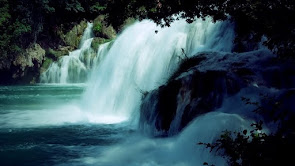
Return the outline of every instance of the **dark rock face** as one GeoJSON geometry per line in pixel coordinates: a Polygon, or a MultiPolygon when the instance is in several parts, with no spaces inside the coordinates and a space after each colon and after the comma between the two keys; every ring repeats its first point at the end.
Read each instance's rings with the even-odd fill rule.
{"type": "Polygon", "coordinates": [[[148,125],[154,125],[157,130],[158,131],[165,130],[163,131],[168,131],[170,126],[170,124],[175,117],[176,113],[177,102],[177,98],[179,91],[181,87],[181,82],[177,81],[173,81],[169,83],[169,86],[163,86],[158,89],[158,90],[148,94],[144,99],[144,101],[141,107],[141,113],[140,122],[143,125],[147,124],[148,125]],[[149,102],[152,101],[154,102],[149,102]]]}
{"type": "Polygon", "coordinates": [[[35,76],[38,75],[38,70],[41,66],[45,57],[45,50],[38,44],[34,44],[25,49],[25,51],[21,54],[16,56],[15,60],[9,66],[9,68],[1,68],[0,66],[0,84],[7,84],[12,83],[23,82],[30,83],[28,82],[34,83],[35,79],[36,79],[35,76]]]}
{"type": "Polygon", "coordinates": [[[147,94],[143,99],[140,118],[140,128],[145,132],[154,136],[159,136],[172,135],[176,134],[197,116],[215,110],[221,106],[225,98],[236,94],[243,88],[250,86],[260,86],[279,89],[284,88],[295,88],[295,66],[284,64],[278,61],[270,52],[261,50],[247,53],[235,54],[207,53],[201,53],[181,64],[179,70],[175,73],[167,84],[147,94]]]}

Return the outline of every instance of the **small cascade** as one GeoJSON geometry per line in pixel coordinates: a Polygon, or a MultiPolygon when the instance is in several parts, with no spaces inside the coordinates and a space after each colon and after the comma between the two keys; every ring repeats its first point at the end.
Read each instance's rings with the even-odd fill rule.
{"type": "MultiPolygon", "coordinates": [[[[185,20],[180,20],[173,23],[171,27],[161,28],[154,23],[146,20],[141,22],[136,23],[129,27],[116,39],[104,60],[92,73],[88,88],[85,93],[82,103],[82,110],[88,110],[90,121],[104,123],[106,119],[113,121],[123,121],[135,117],[134,119],[138,120],[138,112],[141,100],[143,94],[156,88],[164,84],[178,67],[180,61],[195,54],[200,51],[207,50],[212,50],[224,52],[231,52],[233,43],[234,34],[233,25],[228,22],[222,22],[212,23],[211,19],[202,20],[200,19],[189,25],[185,20]]],[[[108,121],[107,123],[113,123],[108,121]]]]}
{"type": "Polygon", "coordinates": [[[70,83],[82,83],[86,81],[90,73],[92,68],[97,65],[99,57],[105,56],[99,54],[106,54],[108,48],[107,44],[101,45],[99,48],[98,54],[95,54],[95,51],[91,48],[91,44],[93,39],[92,36],[93,36],[92,31],[93,25],[92,23],[88,23],[81,40],[80,44],[79,49],[70,52],[68,56],[64,56],[56,62],[52,63],[50,67],[41,75],[40,82],[43,83],[59,83],[63,84],[70,83]]]}

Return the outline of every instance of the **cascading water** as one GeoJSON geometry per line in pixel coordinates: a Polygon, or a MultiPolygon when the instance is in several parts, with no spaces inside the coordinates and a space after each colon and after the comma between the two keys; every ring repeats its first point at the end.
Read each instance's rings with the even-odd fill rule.
{"type": "Polygon", "coordinates": [[[90,118],[97,117],[105,119],[108,117],[120,121],[126,120],[137,114],[140,105],[142,93],[152,90],[165,83],[172,73],[177,69],[179,62],[187,56],[189,57],[202,50],[210,50],[230,52],[232,48],[232,44],[234,36],[233,27],[230,23],[226,22],[223,23],[219,22],[214,25],[209,18],[205,21],[199,20],[192,24],[188,24],[183,19],[172,24],[171,27],[162,29],[156,26],[156,24],[150,21],[145,21],[139,22],[126,29],[116,40],[113,44],[106,57],[103,61],[92,74],[88,87],[84,95],[84,99],[82,102],[82,110],[86,110],[92,114],[90,118]],[[158,33],[154,33],[157,29],[158,33]]]}
{"type": "Polygon", "coordinates": [[[196,146],[197,141],[211,142],[218,137],[221,131],[227,128],[234,130],[249,125],[239,116],[231,113],[225,115],[224,111],[209,113],[197,118],[180,133],[174,137],[161,139],[149,138],[131,130],[129,124],[123,123],[109,125],[106,123],[116,123],[129,120],[138,120],[138,114],[142,96],[146,93],[164,84],[178,67],[180,61],[201,51],[211,50],[222,52],[231,52],[233,45],[234,34],[233,25],[228,22],[222,22],[212,23],[210,19],[204,21],[200,20],[188,25],[185,20],[176,21],[168,28],[161,28],[151,21],[138,22],[126,29],[114,42],[111,47],[109,43],[100,46],[95,57],[92,57],[91,42],[91,31],[92,23],[88,25],[81,42],[80,49],[72,52],[55,63],[41,76],[41,83],[68,83],[83,82],[89,76],[87,87],[80,101],[80,95],[84,89],[77,84],[71,85],[40,85],[36,87],[13,88],[9,87],[0,88],[1,93],[0,97],[10,99],[0,103],[0,139],[9,142],[4,146],[0,146],[1,151],[0,160],[11,165],[40,165],[44,164],[57,165],[76,165],[141,166],[145,165],[152,166],[181,166],[201,165],[205,162],[217,165],[227,165],[223,158],[215,156],[203,147],[196,146]],[[14,152],[18,152],[18,160],[9,161],[9,156],[15,156],[14,152]],[[16,96],[16,89],[22,96],[16,96]],[[11,102],[9,109],[1,110],[7,107],[11,102]],[[20,102],[19,106],[13,102],[20,102]],[[3,153],[9,154],[1,157],[3,153]],[[31,162],[31,158],[37,159],[31,162]]]}
{"type": "Polygon", "coordinates": [[[203,146],[195,145],[199,142],[213,143],[226,127],[226,129],[235,131],[250,125],[250,123],[246,121],[239,116],[234,114],[217,113],[213,112],[198,118],[180,134],[176,137],[168,138],[156,139],[144,137],[137,135],[128,138],[126,142],[122,144],[106,150],[107,151],[98,157],[94,157],[84,158],[84,162],[82,165],[90,161],[91,165],[101,165],[116,166],[120,165],[125,166],[202,166],[206,161],[210,165],[226,166],[227,164],[226,160],[221,156],[217,156],[212,152],[203,146]]]}
{"type": "Polygon", "coordinates": [[[93,36],[92,31],[93,25],[92,23],[88,23],[81,40],[80,44],[79,49],[70,52],[68,56],[64,56],[57,62],[52,63],[48,69],[41,75],[40,82],[43,83],[59,83],[63,84],[70,83],[83,83],[86,81],[93,66],[96,66],[97,64],[98,57],[103,56],[102,53],[106,53],[108,48],[107,45],[108,44],[100,46],[100,50],[96,56],[95,51],[91,48],[91,44],[93,39],[92,36],[93,36]]]}
{"type": "MultiPolygon", "coordinates": [[[[115,41],[105,58],[92,73],[91,78],[83,99],[81,109],[90,113],[91,117],[87,117],[92,121],[102,123],[117,123],[129,119],[137,121],[142,95],[164,84],[171,75],[178,67],[180,61],[187,57],[191,57],[198,52],[209,50],[223,52],[231,52],[233,47],[234,32],[233,25],[228,22],[222,22],[212,23],[209,18],[205,21],[199,20],[192,24],[187,24],[183,19],[174,23],[168,28],[160,29],[153,22],[147,21],[138,22],[125,30],[115,41]],[[158,33],[154,33],[157,29],[158,33]]],[[[185,166],[196,165],[203,165],[204,161],[213,164],[226,165],[225,159],[216,156],[203,147],[196,146],[197,141],[207,142],[212,143],[220,134],[225,128],[231,130],[239,129],[248,125],[242,118],[234,114],[214,113],[210,113],[206,115],[198,118],[181,133],[177,136],[172,138],[158,139],[154,139],[148,138],[140,134],[131,135],[125,143],[115,146],[107,150],[98,157],[92,154],[88,154],[88,157],[79,159],[83,164],[96,165],[121,165],[140,166],[144,165],[155,166],[181,165],[185,166]],[[214,122],[210,121],[214,118],[214,122]]]]}

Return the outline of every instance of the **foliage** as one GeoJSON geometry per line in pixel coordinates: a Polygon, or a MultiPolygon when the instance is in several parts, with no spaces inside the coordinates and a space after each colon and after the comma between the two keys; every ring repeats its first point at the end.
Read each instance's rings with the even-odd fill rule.
{"type": "Polygon", "coordinates": [[[66,4],[65,9],[65,10],[76,13],[83,12],[85,12],[84,8],[82,7],[80,2],[76,0],[71,0],[73,1],[65,1],[66,4]]]}
{"type": "Polygon", "coordinates": [[[295,25],[293,20],[295,20],[295,0],[249,0],[245,1],[239,0],[194,0],[190,1],[184,0],[155,0],[151,1],[143,0],[111,0],[106,9],[109,15],[108,19],[115,27],[121,24],[125,20],[130,17],[141,19],[151,19],[162,26],[170,26],[171,22],[183,17],[190,24],[196,17],[203,18],[208,16],[212,17],[214,21],[220,20],[224,20],[229,18],[236,23],[237,38],[236,42],[238,43],[244,40],[249,40],[255,42],[260,41],[262,36],[266,36],[267,40],[263,43],[274,52],[280,55],[291,56],[295,53],[295,25]]]}
{"type": "Polygon", "coordinates": [[[37,42],[43,46],[41,47],[56,47],[56,45],[63,45],[62,41],[59,37],[59,30],[63,28],[66,29],[70,29],[77,23],[84,19],[93,19],[98,15],[104,13],[107,0],[62,0],[64,1],[56,0],[15,0],[11,1],[5,0],[0,0],[0,60],[8,60],[12,62],[16,56],[31,44],[37,42]]]}
{"type": "Polygon", "coordinates": [[[92,13],[101,12],[105,10],[106,8],[107,7],[99,4],[101,3],[97,2],[95,4],[90,7],[91,14],[92,13]]]}
{"type": "Polygon", "coordinates": [[[93,28],[93,32],[96,34],[97,34],[101,33],[102,29],[103,26],[101,22],[97,22],[94,26],[93,28]]]}
{"type": "Polygon", "coordinates": [[[0,14],[1,12],[0,19],[0,25],[1,27],[6,23],[8,22],[11,16],[9,13],[9,3],[8,5],[7,0],[0,0],[1,7],[0,8],[0,14]]]}
{"type": "MultiPolygon", "coordinates": [[[[211,153],[214,149],[215,150],[225,157],[228,161],[229,165],[238,166],[273,165],[289,165],[293,162],[292,159],[292,153],[289,153],[294,150],[295,146],[294,140],[295,136],[294,123],[294,112],[287,110],[281,109],[280,107],[283,101],[276,101],[266,96],[262,96],[267,100],[268,105],[264,106],[257,102],[253,102],[247,98],[241,98],[247,104],[254,105],[258,107],[253,111],[255,112],[270,117],[272,121],[276,123],[278,128],[276,132],[268,134],[263,130],[263,122],[253,123],[251,124],[252,130],[249,131],[245,130],[237,132],[224,131],[218,140],[212,144],[208,143],[203,143],[201,142],[197,145],[202,145],[210,149],[211,153]]],[[[295,95],[294,91],[290,91],[286,96],[288,98],[295,95]]],[[[286,98],[282,99],[285,100],[286,98]]]]}

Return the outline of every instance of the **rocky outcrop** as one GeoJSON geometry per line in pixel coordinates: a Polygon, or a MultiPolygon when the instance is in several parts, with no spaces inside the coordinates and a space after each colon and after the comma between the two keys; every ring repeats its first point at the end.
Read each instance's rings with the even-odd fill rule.
{"type": "Polygon", "coordinates": [[[71,50],[78,48],[82,37],[83,35],[83,33],[87,26],[87,22],[88,21],[84,20],[79,23],[79,24],[74,26],[71,30],[63,32],[64,31],[59,31],[59,35],[61,39],[62,39],[66,46],[70,46],[71,47],[70,51],[71,50]]]}
{"type": "Polygon", "coordinates": [[[46,56],[56,61],[57,60],[61,57],[64,56],[69,55],[69,52],[72,51],[71,46],[67,46],[65,47],[61,47],[55,50],[55,49],[50,48],[46,50],[46,56]]]}
{"type": "Polygon", "coordinates": [[[34,79],[34,75],[36,75],[38,70],[41,66],[45,57],[45,50],[38,44],[33,44],[22,53],[21,54],[16,56],[16,57],[12,63],[12,65],[9,70],[10,72],[9,77],[11,77],[12,78],[7,78],[8,80],[11,79],[16,81],[19,80],[23,79],[24,76],[28,77],[28,82],[29,82],[34,79]]]}
{"type": "Polygon", "coordinates": [[[97,17],[94,21],[93,26],[93,30],[96,37],[98,37],[108,39],[113,39],[115,38],[117,34],[115,29],[110,25],[108,25],[105,21],[105,16],[103,15],[101,15],[97,17]]]}
{"type": "Polygon", "coordinates": [[[97,50],[101,44],[105,44],[104,43],[112,41],[112,39],[108,39],[97,37],[95,37],[92,42],[91,45],[91,47],[95,50],[97,50]]]}
{"type": "Polygon", "coordinates": [[[140,127],[143,131],[155,136],[160,135],[173,135],[177,133],[196,117],[205,113],[215,110],[221,106],[227,97],[235,95],[243,88],[251,86],[281,89],[295,88],[295,68],[292,63],[279,61],[270,52],[263,50],[237,54],[233,53],[221,53],[211,52],[197,54],[192,58],[186,60],[180,65],[179,70],[175,73],[167,84],[145,95],[142,103],[140,117],[140,127]]]}
{"type": "Polygon", "coordinates": [[[110,25],[108,25],[105,21],[105,17],[104,15],[100,15],[94,20],[93,25],[93,31],[95,36],[91,44],[91,46],[93,49],[93,50],[97,51],[97,50],[101,44],[103,44],[107,42],[109,42],[115,39],[117,34],[116,30],[110,25]]]}
{"type": "Polygon", "coordinates": [[[39,66],[41,65],[45,55],[45,50],[38,44],[34,44],[25,50],[25,53],[22,54],[16,57],[15,61],[12,63],[16,66],[18,66],[23,70],[27,67],[34,67],[32,66],[37,65],[37,67],[41,67],[39,66]]]}

